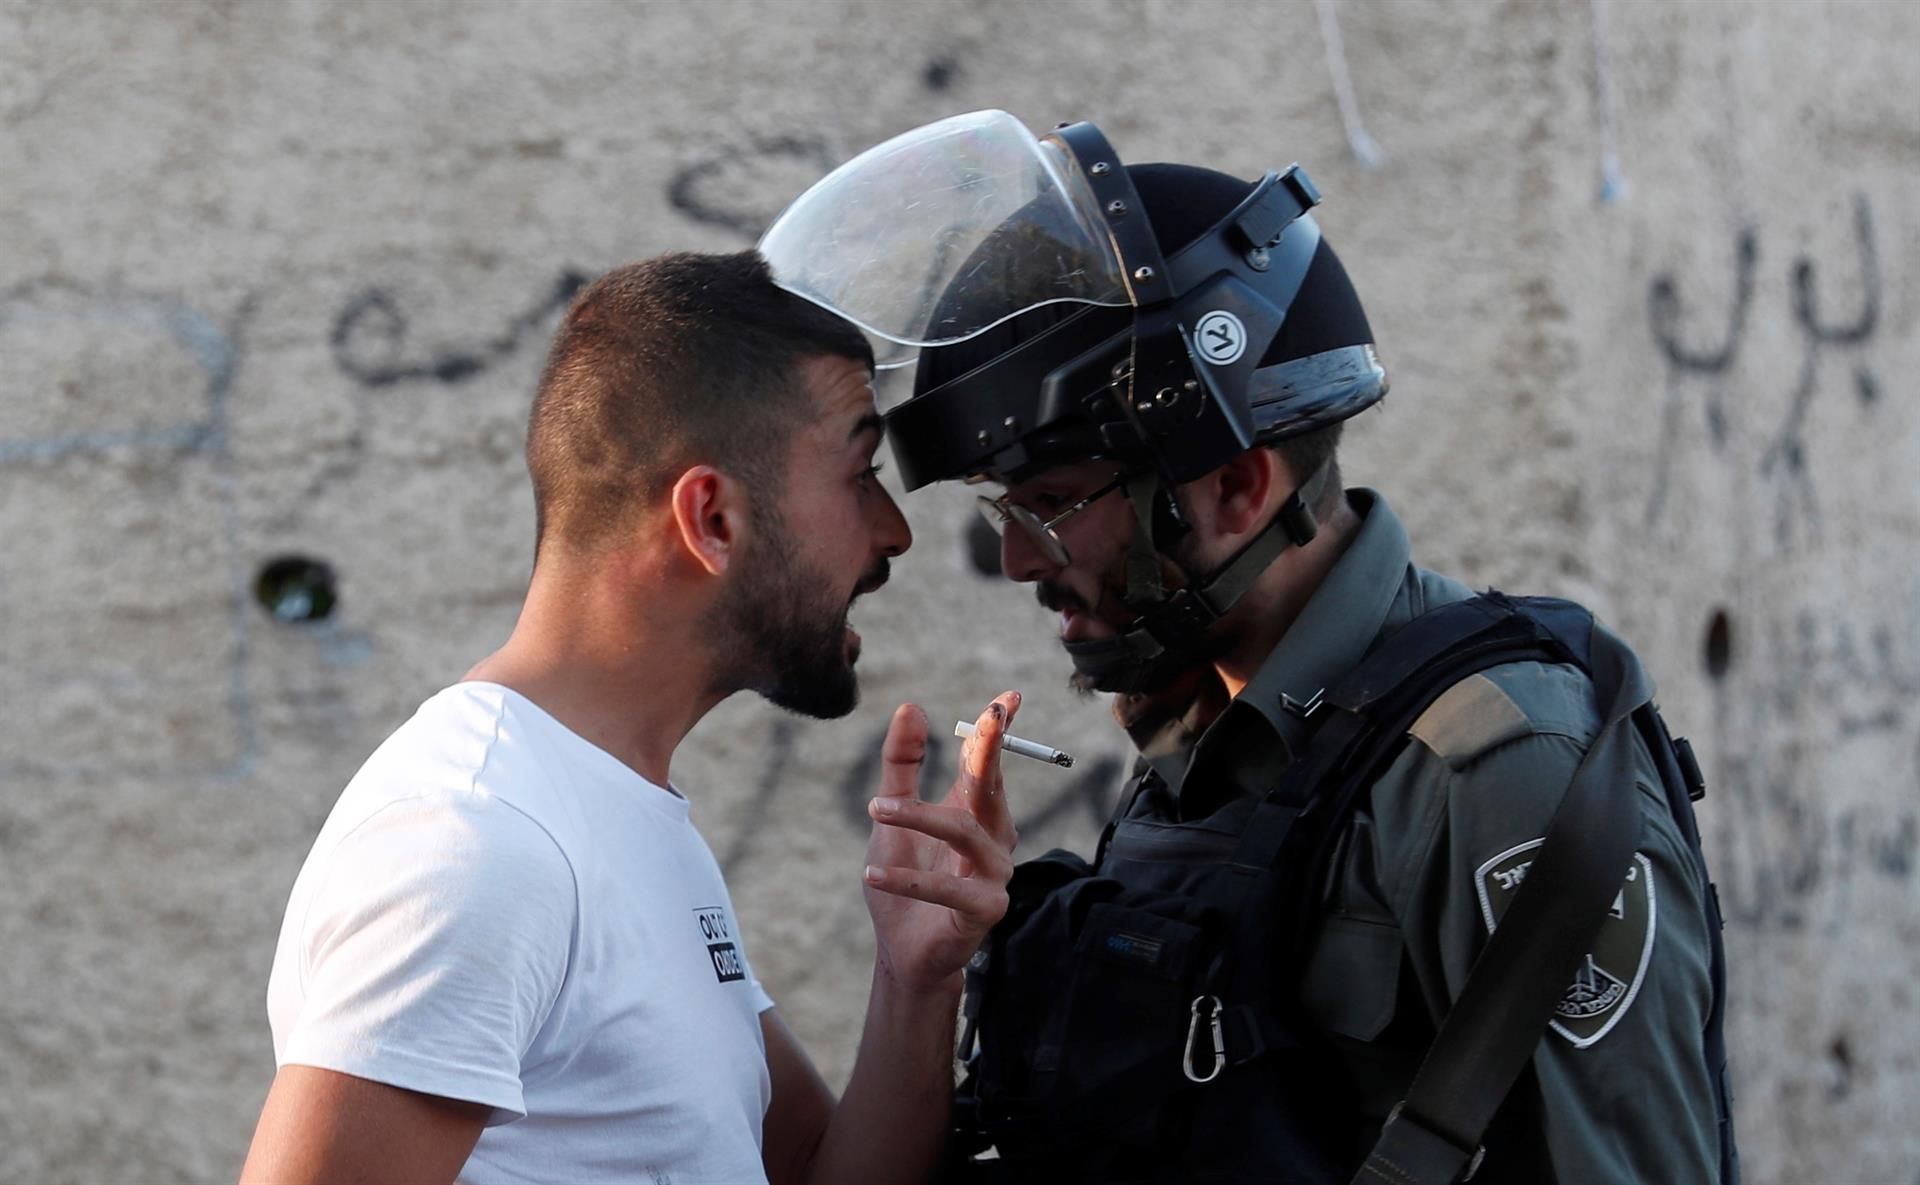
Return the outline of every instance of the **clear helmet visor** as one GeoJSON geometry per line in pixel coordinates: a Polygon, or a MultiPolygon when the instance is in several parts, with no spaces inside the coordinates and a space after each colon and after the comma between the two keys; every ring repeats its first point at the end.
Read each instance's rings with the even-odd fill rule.
{"type": "Polygon", "coordinates": [[[902,134],[849,160],[795,199],[758,244],[779,285],[842,316],[867,331],[882,369],[906,364],[922,348],[961,342],[1028,310],[1057,302],[1125,307],[1129,301],[1118,257],[1090,191],[1064,147],[1038,138],[1010,114],[990,109],[949,118],[902,134]]]}

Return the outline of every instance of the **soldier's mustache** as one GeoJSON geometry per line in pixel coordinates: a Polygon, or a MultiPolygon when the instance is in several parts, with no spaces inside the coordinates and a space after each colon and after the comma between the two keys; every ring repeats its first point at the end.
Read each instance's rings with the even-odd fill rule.
{"type": "Polygon", "coordinates": [[[1069,610],[1082,613],[1088,612],[1089,608],[1084,601],[1074,593],[1060,586],[1044,581],[1036,584],[1035,589],[1037,601],[1045,608],[1054,612],[1069,610]]]}

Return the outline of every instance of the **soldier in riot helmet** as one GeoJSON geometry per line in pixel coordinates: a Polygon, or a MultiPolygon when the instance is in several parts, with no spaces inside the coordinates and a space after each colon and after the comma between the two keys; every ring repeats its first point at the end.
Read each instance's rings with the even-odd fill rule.
{"type": "Polygon", "coordinates": [[[1181,165],[1126,166],[1093,124],[1070,124],[1039,138],[1003,112],[941,120],[861,154],[798,198],[760,244],[781,284],[863,326],[889,365],[914,365],[912,395],[886,411],[889,438],[908,489],[950,478],[995,485],[981,506],[1002,534],[1002,568],[1056,610],[1078,687],[1114,693],[1115,713],[1141,751],[1131,786],[1091,862],[1059,851],[1020,866],[1009,912],[969,970],[965,1080],[956,1099],[955,1179],[1104,1182],[1184,1181],[1732,1181],[1737,1175],[1725,1080],[1721,930],[1690,806],[1702,788],[1690,747],[1667,734],[1632,652],[1575,604],[1483,594],[1413,565],[1406,532],[1379,493],[1342,487],[1335,453],[1343,423],[1384,396],[1387,381],[1355,290],[1310,213],[1320,195],[1297,166],[1253,182],[1181,165]]]}

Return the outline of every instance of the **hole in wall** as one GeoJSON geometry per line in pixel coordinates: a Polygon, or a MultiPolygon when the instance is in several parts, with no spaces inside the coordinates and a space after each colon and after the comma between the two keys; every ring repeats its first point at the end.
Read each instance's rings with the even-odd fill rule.
{"type": "Polygon", "coordinates": [[[1704,641],[1704,661],[1708,675],[1717,680],[1725,677],[1730,666],[1732,655],[1731,622],[1724,608],[1714,610],[1710,618],[1704,641]]]}
{"type": "Polygon", "coordinates": [[[1847,1036],[1841,1035],[1834,1038],[1827,1051],[1833,1075],[1833,1082],[1829,1089],[1829,1097],[1836,1099],[1846,1096],[1852,1088],[1856,1071],[1856,1061],[1847,1036]]]}
{"type": "Polygon", "coordinates": [[[286,555],[272,559],[262,566],[254,582],[254,591],[257,600],[275,620],[294,623],[325,620],[332,615],[337,603],[337,582],[333,569],[323,561],[301,555],[286,555]]]}
{"type": "Polygon", "coordinates": [[[929,60],[923,69],[922,82],[928,90],[937,93],[947,91],[951,86],[958,69],[958,61],[950,55],[942,55],[929,60]]]}

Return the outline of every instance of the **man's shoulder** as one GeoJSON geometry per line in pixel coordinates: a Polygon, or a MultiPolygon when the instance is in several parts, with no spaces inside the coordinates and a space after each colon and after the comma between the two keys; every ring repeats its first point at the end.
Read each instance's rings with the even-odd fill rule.
{"type": "Polygon", "coordinates": [[[538,819],[551,814],[551,789],[561,759],[543,730],[531,726],[516,709],[505,689],[490,684],[458,683],[431,696],[365,760],[341,797],[342,806],[371,812],[396,799],[432,800],[455,804],[484,800],[501,802],[538,819]]]}
{"type": "Polygon", "coordinates": [[[520,753],[526,746],[504,725],[506,706],[483,685],[457,684],[431,696],[366,759],[337,799],[315,843],[308,861],[340,859],[346,851],[394,853],[394,844],[482,860],[515,857],[533,865],[565,863],[568,831],[563,814],[551,808],[539,753],[520,753]]]}
{"type": "MultiPolygon", "coordinates": [[[[1577,751],[1584,751],[1598,732],[1602,717],[1593,679],[1576,664],[1544,661],[1518,661],[1500,664],[1457,680],[1431,702],[1408,730],[1411,737],[1456,773],[1496,751],[1528,737],[1553,736],[1570,740],[1577,751]]],[[[1468,586],[1450,577],[1417,567],[1411,569],[1400,607],[1407,624],[1440,607],[1469,599],[1475,595],[1468,586]]]]}
{"type": "Polygon", "coordinates": [[[390,779],[417,781],[429,778],[436,782],[468,782],[484,764],[498,739],[504,706],[497,697],[488,697],[478,685],[456,684],[432,694],[373,750],[349,785],[366,785],[390,779]]]}

